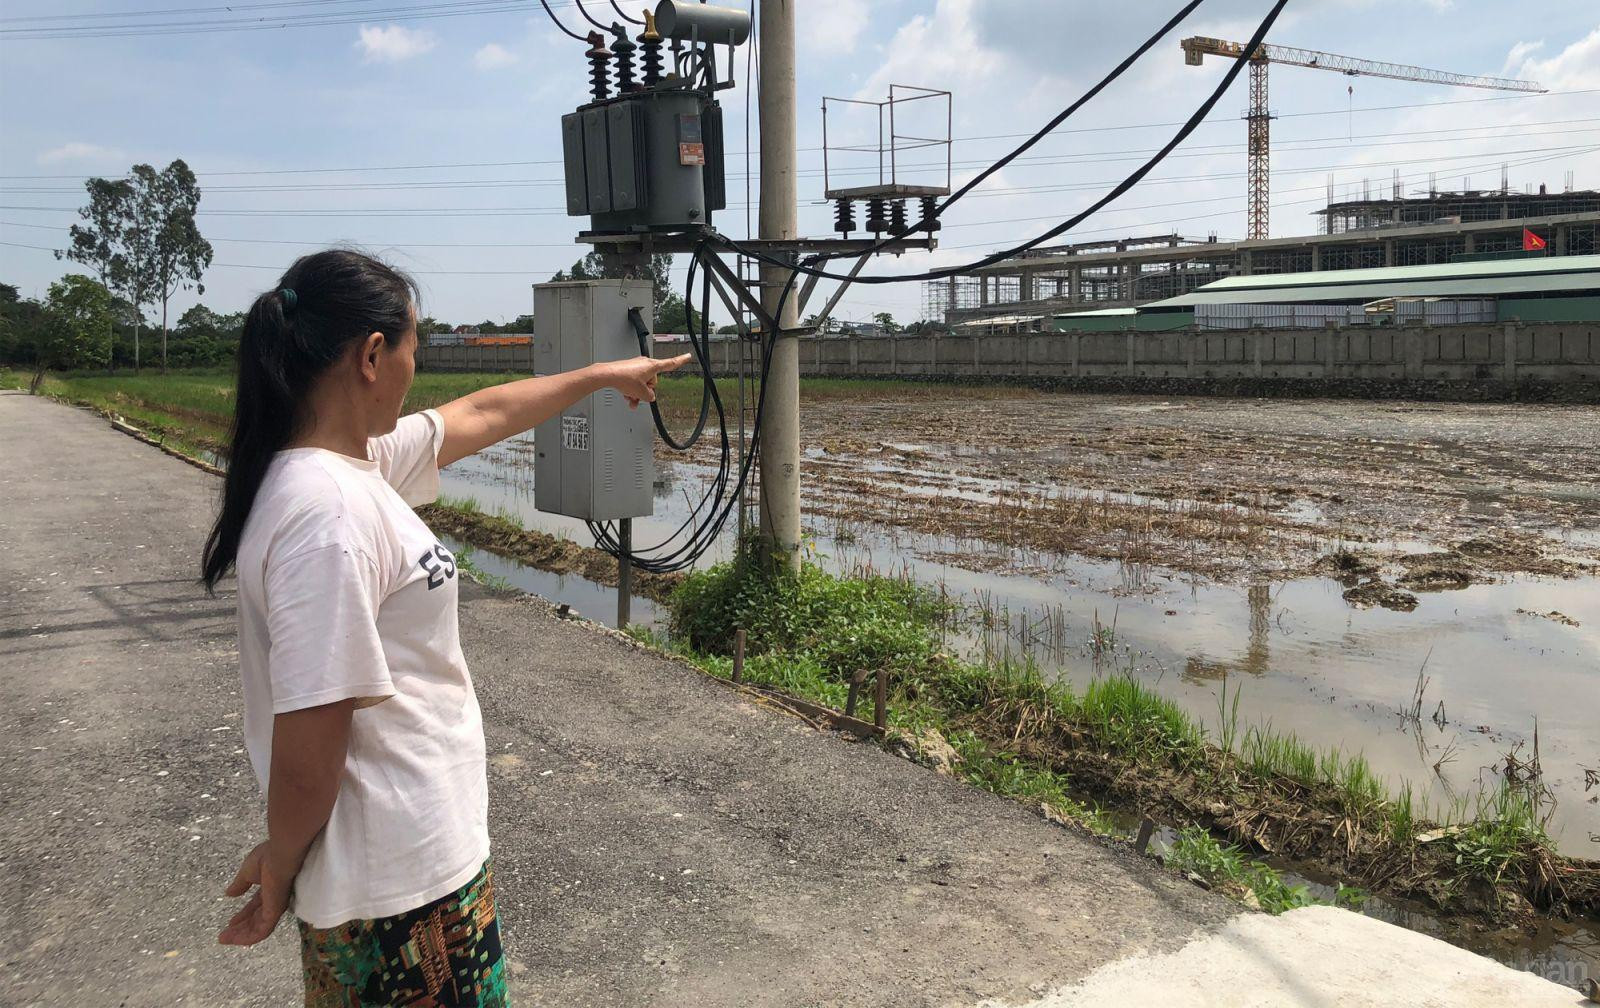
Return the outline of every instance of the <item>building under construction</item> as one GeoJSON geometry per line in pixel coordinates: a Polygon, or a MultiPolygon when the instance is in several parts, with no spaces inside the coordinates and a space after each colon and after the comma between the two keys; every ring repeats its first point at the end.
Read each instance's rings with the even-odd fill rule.
{"type": "Polygon", "coordinates": [[[924,283],[924,318],[951,324],[1001,317],[1045,317],[1065,312],[1137,306],[1187,293],[1223,278],[1262,274],[1445,264],[1469,256],[1521,251],[1526,228],[1543,240],[1550,255],[1586,255],[1600,252],[1600,191],[1545,192],[1542,186],[1536,194],[1501,191],[1431,192],[1413,197],[1349,200],[1321,209],[1323,235],[1241,241],[1193,240],[1175,233],[1042,248],[968,274],[924,283]]]}

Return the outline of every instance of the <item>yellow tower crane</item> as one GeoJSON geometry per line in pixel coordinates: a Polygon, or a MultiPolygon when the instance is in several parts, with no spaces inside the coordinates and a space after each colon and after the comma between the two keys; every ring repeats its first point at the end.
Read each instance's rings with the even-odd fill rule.
{"type": "MultiPolygon", "coordinates": [[[[1250,105],[1246,118],[1248,126],[1247,159],[1247,238],[1269,238],[1270,164],[1269,124],[1272,116],[1268,107],[1268,63],[1275,63],[1331,71],[1351,76],[1365,76],[1485,89],[1537,93],[1547,90],[1535,82],[1485,76],[1464,75],[1406,65],[1362,60],[1334,54],[1262,43],[1250,57],[1250,105]]],[[[1238,58],[1245,48],[1244,43],[1197,36],[1182,40],[1186,65],[1200,66],[1205,55],[1238,58]]]]}

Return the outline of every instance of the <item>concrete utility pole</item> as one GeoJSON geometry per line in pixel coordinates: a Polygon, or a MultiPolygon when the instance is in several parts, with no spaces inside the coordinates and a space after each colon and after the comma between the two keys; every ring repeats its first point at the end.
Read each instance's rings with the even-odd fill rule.
{"type": "MultiPolygon", "coordinates": [[[[766,389],[760,444],[760,528],[763,547],[769,557],[798,571],[800,558],[799,342],[793,333],[798,324],[797,290],[792,290],[780,316],[766,389]]],[[[793,0],[761,0],[759,9],[760,91],[759,117],[760,155],[759,239],[790,240],[797,238],[795,25],[793,0]]],[[[763,266],[760,272],[763,304],[769,316],[778,315],[778,302],[790,272],[780,267],[763,266]]]]}

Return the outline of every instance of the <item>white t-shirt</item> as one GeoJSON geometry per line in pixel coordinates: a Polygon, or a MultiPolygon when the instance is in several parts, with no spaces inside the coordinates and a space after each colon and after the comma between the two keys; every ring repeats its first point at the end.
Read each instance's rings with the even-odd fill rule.
{"type": "Polygon", "coordinates": [[[456,562],[409,506],[436,500],[439,487],[437,455],[443,436],[443,420],[432,410],[402,418],[393,433],[368,441],[369,462],[314,447],[278,452],[255,498],[236,559],[246,747],[264,791],[268,788],[274,715],[351,698],[358,698],[339,793],[326,828],[311,846],[294,887],[293,912],[314,928],[402,913],[451,892],[470,880],[488,856],[486,765],[481,714],[458,641],[456,562]]]}

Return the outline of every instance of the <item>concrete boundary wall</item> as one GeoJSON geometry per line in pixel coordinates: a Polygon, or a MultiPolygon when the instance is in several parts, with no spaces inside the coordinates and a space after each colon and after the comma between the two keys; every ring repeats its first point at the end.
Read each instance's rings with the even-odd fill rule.
{"type": "MultiPolygon", "coordinates": [[[[1470,398],[1507,396],[1519,388],[1567,388],[1581,399],[1600,388],[1600,323],[1497,323],[1441,326],[1332,327],[1324,329],[1222,331],[1104,332],[866,337],[801,337],[800,364],[804,375],[949,380],[1018,380],[1061,387],[1173,387],[1196,393],[1240,394],[1248,386],[1260,390],[1244,394],[1330,394],[1385,395],[1384,388],[1423,390],[1432,385],[1470,398]]],[[[429,371],[532,371],[532,347],[426,347],[420,364],[429,371]]],[[[734,339],[721,339],[712,344],[713,367],[720,374],[736,373],[741,348],[734,339]]]]}
{"type": "Polygon", "coordinates": [[[534,367],[534,348],[531,342],[523,345],[482,345],[478,346],[462,345],[426,346],[418,352],[418,370],[449,372],[520,372],[532,374],[534,367]]]}

